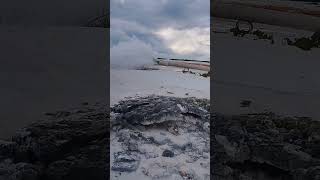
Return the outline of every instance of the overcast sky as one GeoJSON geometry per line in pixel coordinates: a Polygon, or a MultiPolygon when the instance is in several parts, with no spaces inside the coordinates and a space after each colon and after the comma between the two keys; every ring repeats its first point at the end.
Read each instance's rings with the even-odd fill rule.
{"type": "Polygon", "coordinates": [[[0,0],[0,25],[30,25],[61,26],[82,26],[95,17],[100,16],[106,13],[108,9],[109,2],[105,0],[22,0],[0,0]]]}
{"type": "Polygon", "coordinates": [[[210,56],[210,34],[209,30],[210,24],[210,0],[111,0],[110,4],[111,16],[111,64],[113,67],[118,66],[139,64],[152,62],[152,57],[188,58],[203,60],[209,60],[210,56]]]}

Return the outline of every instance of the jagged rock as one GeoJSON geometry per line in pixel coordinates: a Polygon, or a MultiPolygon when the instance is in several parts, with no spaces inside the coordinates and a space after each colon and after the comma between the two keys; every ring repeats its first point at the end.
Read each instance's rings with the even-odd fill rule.
{"type": "MultiPolygon", "coordinates": [[[[138,167],[128,164],[137,161],[128,161],[119,163],[118,157],[115,157],[112,163],[112,171],[124,171],[132,173],[140,173],[145,174],[147,179],[201,179],[207,179],[209,172],[209,166],[198,166],[202,171],[199,172],[194,170],[192,164],[199,160],[209,164],[209,130],[210,126],[209,119],[209,100],[192,98],[184,98],[161,96],[149,96],[147,97],[138,97],[121,101],[112,108],[111,119],[112,128],[111,135],[115,140],[112,142],[124,154],[128,156],[135,154],[139,157],[139,163],[138,167]],[[181,174],[179,169],[191,159],[190,163],[186,165],[185,173],[181,174]],[[136,148],[131,148],[133,143],[136,148]]],[[[112,151],[119,152],[116,148],[112,151]]],[[[115,174],[119,180],[119,175],[115,174]]]]}
{"type": "MultiPolygon", "coordinates": [[[[200,175],[191,168],[187,168],[182,171],[180,167],[199,160],[206,165],[211,160],[212,178],[221,180],[246,179],[272,179],[315,180],[320,178],[320,122],[304,117],[281,117],[271,113],[261,114],[251,114],[235,116],[227,116],[211,113],[211,121],[209,125],[209,101],[192,98],[180,98],[172,97],[152,96],[121,102],[113,108],[114,114],[112,125],[119,128],[112,128],[113,132],[123,149],[121,153],[116,155],[111,169],[132,172],[145,169],[145,173],[152,178],[177,178],[192,177],[196,179],[207,179],[207,175],[200,175]],[[171,158],[165,158],[168,162],[159,161],[165,149],[170,149],[175,155],[171,158]],[[168,132],[168,127],[176,127],[179,132],[178,136],[168,132]],[[189,157],[180,163],[174,158],[184,156],[189,157]],[[211,130],[211,145],[209,145],[209,126],[211,130]],[[174,138],[182,138],[183,142],[178,142],[174,138]],[[209,158],[209,150],[210,146],[213,153],[209,158]],[[150,164],[142,164],[146,161],[150,164]]],[[[108,133],[108,115],[104,104],[94,104],[64,112],[50,113],[47,119],[36,122],[18,132],[10,141],[0,141],[0,180],[39,180],[106,179],[109,168],[106,158],[109,153],[108,133]]],[[[210,168],[205,165],[200,166],[205,169],[210,168]]]]}
{"type": "Polygon", "coordinates": [[[211,156],[211,161],[214,162],[212,168],[212,176],[216,179],[226,180],[239,179],[243,178],[248,179],[266,180],[271,179],[290,179],[295,180],[310,179],[314,179],[318,178],[320,159],[319,160],[318,137],[320,134],[320,122],[312,120],[308,118],[292,117],[283,117],[270,113],[263,114],[250,114],[235,116],[227,116],[218,114],[212,115],[212,124],[214,124],[211,134],[212,147],[213,156],[211,156]]]}
{"type": "Polygon", "coordinates": [[[15,149],[16,143],[14,142],[7,141],[1,140],[0,141],[0,161],[3,158],[7,158],[8,156],[12,156],[14,152],[14,147],[15,149]]]}
{"type": "Polygon", "coordinates": [[[303,50],[310,50],[315,47],[315,48],[319,48],[320,46],[320,31],[315,31],[312,36],[309,38],[306,37],[298,38],[293,41],[287,38],[284,39],[287,41],[288,45],[292,45],[297,47],[303,50]]]}
{"type": "Polygon", "coordinates": [[[27,163],[19,162],[20,163],[15,163],[10,159],[4,159],[6,160],[2,160],[0,164],[0,180],[14,180],[18,179],[25,180],[32,180],[39,179],[41,176],[41,171],[42,167],[38,165],[35,165],[27,163]]]}
{"type": "Polygon", "coordinates": [[[209,101],[205,99],[187,98],[180,98],[161,96],[150,96],[137,99],[132,99],[120,102],[112,108],[112,111],[119,114],[114,121],[117,123],[125,123],[133,125],[143,125],[143,126],[155,124],[159,124],[170,121],[184,121],[184,116],[195,116],[204,119],[208,119],[209,113],[209,101]]]}
{"type": "Polygon", "coordinates": [[[98,103],[91,105],[87,105],[72,109],[69,111],[59,111],[55,113],[47,113],[47,119],[37,121],[22,129],[12,138],[12,142],[0,141],[0,179],[13,180],[47,180],[98,179],[96,180],[108,178],[107,155],[109,151],[108,136],[108,128],[109,116],[107,113],[107,106],[102,103],[98,103]]]}
{"type": "Polygon", "coordinates": [[[174,152],[173,152],[169,150],[164,150],[162,154],[163,157],[174,157],[174,152]]]}
{"type": "Polygon", "coordinates": [[[114,154],[115,158],[115,161],[112,166],[112,170],[117,171],[126,172],[130,172],[135,171],[138,167],[140,161],[139,157],[131,154],[131,155],[126,154],[128,153],[123,152],[119,152],[114,154]]]}

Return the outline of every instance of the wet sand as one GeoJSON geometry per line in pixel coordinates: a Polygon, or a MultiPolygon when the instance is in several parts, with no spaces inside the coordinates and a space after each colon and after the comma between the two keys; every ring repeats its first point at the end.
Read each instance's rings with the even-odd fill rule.
{"type": "MultiPolygon", "coordinates": [[[[213,60],[214,68],[214,76],[211,82],[212,97],[215,101],[215,111],[231,114],[254,112],[272,111],[278,114],[282,114],[296,116],[308,116],[316,119],[320,119],[320,113],[318,109],[320,96],[320,81],[318,77],[320,76],[319,66],[320,48],[314,48],[310,51],[304,51],[296,47],[281,44],[281,38],[296,36],[307,37],[313,34],[312,32],[297,30],[274,26],[255,24],[255,27],[267,32],[271,32],[276,37],[278,36],[280,40],[276,39],[275,45],[263,40],[254,40],[244,37],[245,38],[234,37],[231,33],[227,34],[218,33],[214,34],[214,56],[213,60]],[[243,100],[252,100],[251,106],[247,108],[241,108],[239,103],[243,100]]],[[[228,21],[220,22],[213,26],[220,30],[227,26],[228,21]]]]}
{"type": "Polygon", "coordinates": [[[111,105],[116,103],[126,97],[143,96],[154,95],[160,95],[182,97],[194,97],[210,99],[210,78],[200,77],[202,76],[191,74],[186,74],[182,73],[183,69],[179,68],[167,67],[163,66],[160,70],[154,70],[150,71],[142,70],[110,69],[110,91],[111,105]]]}

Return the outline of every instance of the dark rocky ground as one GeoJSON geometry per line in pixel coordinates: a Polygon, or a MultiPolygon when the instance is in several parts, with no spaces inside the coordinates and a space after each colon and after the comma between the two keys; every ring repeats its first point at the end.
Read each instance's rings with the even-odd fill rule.
{"type": "Polygon", "coordinates": [[[320,180],[320,122],[304,117],[281,117],[271,113],[264,114],[257,114],[233,116],[212,115],[211,146],[212,153],[211,158],[213,179],[220,180],[231,180],[235,179],[252,180],[306,180],[320,180]]]}
{"type": "Polygon", "coordinates": [[[108,155],[109,149],[108,136],[109,138],[108,125],[109,113],[107,113],[107,106],[100,103],[89,105],[84,104],[80,107],[69,111],[60,111],[52,113],[47,113],[48,119],[38,121],[21,130],[13,137],[11,141],[0,141],[0,180],[89,180],[87,179],[103,180],[108,179],[108,155]]]}
{"type": "MultiPolygon", "coordinates": [[[[271,113],[228,116],[212,113],[210,130],[211,152],[210,156],[211,179],[218,180],[292,180],[320,180],[320,122],[304,117],[282,117],[271,113]]],[[[95,104],[84,104],[72,110],[47,113],[47,119],[38,121],[21,130],[9,141],[0,140],[0,180],[54,180],[109,179],[108,155],[109,151],[109,134],[108,130],[109,118],[106,105],[101,103],[95,104]]],[[[167,149],[159,151],[159,155],[168,159],[173,159],[177,156],[186,153],[191,157],[186,163],[201,159],[205,159],[204,155],[208,146],[192,142],[183,146],[179,146],[169,139],[148,138],[146,130],[161,126],[172,136],[185,133],[202,136],[207,133],[205,124],[209,118],[207,113],[210,107],[209,101],[192,98],[158,97],[152,97],[133,99],[121,102],[112,109],[113,113],[117,114],[112,121],[112,131],[117,131],[124,141],[120,141],[126,148],[114,156],[117,161],[113,165],[112,169],[116,171],[135,171],[140,165],[141,154],[148,155],[149,159],[155,158],[158,154],[142,153],[139,148],[142,145],[157,145],[166,144],[167,149]],[[133,139],[137,134],[136,143],[127,140],[133,139]],[[170,121],[166,121],[166,117],[171,117],[170,121]],[[130,133],[133,137],[127,138],[130,133]]],[[[206,179],[196,175],[199,172],[179,170],[174,166],[169,168],[170,173],[179,172],[182,179],[206,179]]],[[[148,171],[149,175],[155,178],[159,176],[159,171],[148,171]]]]}
{"type": "Polygon", "coordinates": [[[120,102],[112,108],[111,121],[112,126],[111,135],[112,140],[111,144],[111,169],[112,179],[127,179],[123,175],[130,177],[135,177],[141,179],[186,179],[205,180],[209,179],[210,174],[209,157],[210,148],[209,131],[209,121],[210,119],[209,100],[205,99],[169,97],[161,96],[149,96],[147,97],[134,98],[120,102]],[[122,175],[117,175],[119,171],[122,175]]]}

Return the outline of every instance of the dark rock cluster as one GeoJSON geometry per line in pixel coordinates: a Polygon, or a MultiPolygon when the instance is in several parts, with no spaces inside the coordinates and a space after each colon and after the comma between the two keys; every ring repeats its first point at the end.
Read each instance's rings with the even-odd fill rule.
{"type": "Polygon", "coordinates": [[[166,96],[148,96],[146,97],[134,98],[122,101],[121,100],[118,104],[111,108],[111,111],[118,114],[112,124],[130,125],[143,126],[155,124],[161,124],[165,122],[174,122],[185,121],[185,117],[189,116],[198,118],[204,121],[209,121],[210,104],[209,100],[205,99],[189,98],[181,98],[166,96]],[[171,116],[176,117],[171,119],[166,117],[171,116]]]}
{"type": "Polygon", "coordinates": [[[149,96],[124,100],[112,107],[111,122],[112,126],[111,137],[115,139],[111,148],[111,155],[114,159],[111,163],[111,170],[116,172],[133,173],[131,172],[143,173],[147,179],[168,179],[192,177],[191,179],[197,180],[208,179],[210,174],[209,163],[210,142],[209,137],[210,126],[209,100],[205,99],[169,97],[165,96],[149,96]],[[194,162],[201,162],[205,172],[204,174],[198,173],[196,169],[191,168],[194,162]],[[182,140],[176,140],[177,138],[182,140]]]}
{"type": "Polygon", "coordinates": [[[162,154],[162,156],[167,157],[173,157],[174,156],[174,152],[173,152],[169,150],[164,150],[162,154]]]}
{"type": "Polygon", "coordinates": [[[320,180],[320,122],[304,117],[283,117],[270,113],[263,114],[251,114],[235,116],[228,116],[216,114],[212,116],[211,148],[212,152],[211,157],[212,169],[211,173],[213,179],[218,180],[248,179],[263,180],[271,180],[275,179],[284,180],[320,180]]]}
{"type": "Polygon", "coordinates": [[[303,50],[311,50],[313,48],[320,48],[320,31],[317,31],[313,33],[313,34],[310,38],[308,37],[297,38],[293,40],[291,40],[288,38],[284,39],[287,41],[288,45],[295,46],[303,50]]]}
{"type": "Polygon", "coordinates": [[[0,180],[88,180],[86,179],[104,180],[108,178],[108,154],[109,150],[108,129],[109,115],[107,111],[107,106],[100,103],[92,105],[84,105],[76,109],[68,111],[61,111],[53,113],[47,113],[47,119],[42,120],[34,123],[16,133],[11,141],[0,141],[0,180]]]}
{"type": "MultiPolygon", "coordinates": [[[[233,116],[228,116],[215,113],[210,113],[210,101],[205,99],[150,96],[125,100],[112,107],[111,118],[111,135],[115,137],[116,141],[110,141],[121,145],[110,154],[113,159],[111,166],[111,171],[130,173],[138,171],[151,178],[209,179],[209,175],[195,169],[190,168],[198,162],[200,168],[211,170],[211,179],[220,180],[320,180],[320,122],[306,117],[288,117],[278,116],[272,113],[254,114],[248,114],[233,116]],[[175,141],[175,137],[185,137],[186,141],[181,143],[175,141]],[[188,157],[180,163],[181,157],[188,157]]],[[[109,179],[109,116],[106,105],[102,103],[96,104],[84,104],[79,108],[51,113],[47,113],[47,118],[31,124],[18,132],[10,141],[0,140],[0,180],[60,180],[109,179]]]]}

